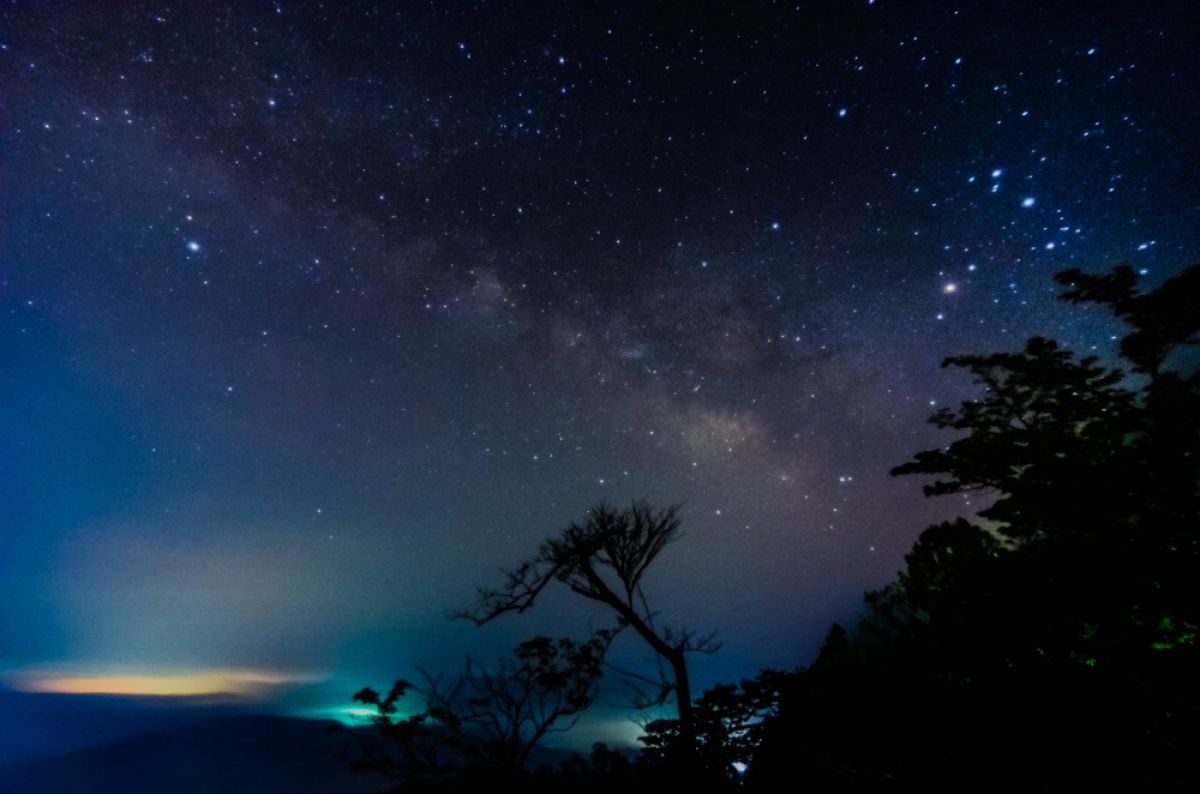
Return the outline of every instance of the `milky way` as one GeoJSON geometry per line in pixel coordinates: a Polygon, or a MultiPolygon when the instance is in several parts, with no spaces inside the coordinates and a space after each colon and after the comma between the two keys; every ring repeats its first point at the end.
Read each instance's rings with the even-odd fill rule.
{"type": "Polygon", "coordinates": [[[1196,29],[1168,4],[827,4],[280,4],[10,3],[2,17],[4,246],[0,252],[0,536],[0,663],[128,672],[211,668],[288,670],[385,679],[408,664],[439,665],[543,631],[578,634],[604,618],[561,598],[537,613],[480,631],[442,616],[597,501],[681,503],[685,537],[657,562],[648,586],[664,615],[722,635],[726,648],[698,664],[703,684],[809,662],[831,620],[853,622],[865,590],[885,585],[925,524],[979,508],[960,497],[924,500],[918,480],[889,478],[888,468],[945,439],[925,418],[973,392],[963,374],[937,367],[947,354],[1013,349],[1035,332],[1105,355],[1117,330],[1099,311],[1059,304],[1051,274],[1070,265],[1096,270],[1129,261],[1154,284],[1200,256],[1196,29]]]}

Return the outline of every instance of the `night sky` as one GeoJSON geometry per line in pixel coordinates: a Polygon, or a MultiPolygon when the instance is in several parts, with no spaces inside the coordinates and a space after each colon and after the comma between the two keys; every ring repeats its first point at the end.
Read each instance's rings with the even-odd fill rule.
{"type": "MultiPolygon", "coordinates": [[[[564,596],[482,630],[442,616],[598,501],[682,503],[684,537],[655,563],[646,587],[663,616],[721,634],[724,650],[695,664],[699,686],[810,662],[832,620],[853,624],[864,591],[886,585],[927,523],[981,508],[958,496],[926,501],[915,478],[890,479],[889,468],[946,439],[925,418],[973,392],[965,374],[937,367],[945,355],[1016,349],[1033,333],[1108,355],[1116,329],[1101,309],[1061,305],[1053,272],[1130,263],[1153,285],[1200,258],[1200,117],[1197,30],[1178,4],[914,4],[864,1],[829,4],[8,3],[0,16],[0,219],[0,673],[9,687],[52,690],[258,693],[277,709],[349,703],[349,692],[427,667],[456,667],[467,652],[495,655],[537,632],[579,636],[607,617],[564,596]]],[[[641,659],[632,637],[619,652],[641,659]]]]}

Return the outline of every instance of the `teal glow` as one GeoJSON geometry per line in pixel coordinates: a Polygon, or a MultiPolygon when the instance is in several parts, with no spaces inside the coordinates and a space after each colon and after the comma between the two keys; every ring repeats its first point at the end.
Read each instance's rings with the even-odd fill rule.
{"type": "MultiPolygon", "coordinates": [[[[354,726],[367,724],[377,713],[374,709],[358,706],[332,706],[306,709],[293,712],[291,716],[301,717],[309,719],[333,720],[347,725],[354,726]]],[[[408,715],[396,715],[401,719],[408,715]]]]}

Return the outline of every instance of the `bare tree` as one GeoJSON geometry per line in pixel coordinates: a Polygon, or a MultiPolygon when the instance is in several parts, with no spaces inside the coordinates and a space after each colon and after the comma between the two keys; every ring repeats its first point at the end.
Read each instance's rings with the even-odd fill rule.
{"type": "Polygon", "coordinates": [[[451,778],[465,769],[484,768],[510,774],[520,773],[536,745],[549,733],[569,730],[593,701],[603,668],[603,659],[614,633],[603,629],[586,641],[537,637],[519,644],[511,658],[502,658],[491,666],[469,657],[462,672],[450,677],[421,672],[426,684],[420,686],[401,680],[385,696],[368,687],[355,694],[353,699],[377,710],[370,721],[378,730],[378,737],[356,734],[362,753],[355,767],[383,774],[400,783],[451,778]],[[425,711],[401,717],[399,703],[412,691],[425,700],[425,711]]]}
{"type": "Polygon", "coordinates": [[[351,730],[339,725],[331,726],[330,730],[350,735],[358,745],[358,756],[349,760],[354,771],[382,776],[394,785],[388,791],[400,791],[403,786],[416,782],[438,781],[451,777],[458,769],[459,750],[456,742],[448,741],[449,734],[433,728],[427,710],[403,716],[399,705],[415,687],[408,680],[397,680],[385,696],[370,687],[353,694],[353,700],[375,709],[368,722],[376,728],[374,733],[357,729],[351,730]]]}
{"type": "Polygon", "coordinates": [[[635,688],[639,682],[654,687],[653,696],[640,689],[639,705],[664,704],[673,698],[678,711],[680,744],[690,752],[695,743],[695,726],[687,662],[690,653],[713,653],[720,647],[713,634],[700,635],[684,627],[677,628],[658,623],[658,613],[650,608],[641,583],[646,570],[667,545],[680,537],[677,505],[658,511],[636,501],[628,510],[617,511],[602,503],[590,511],[582,524],[573,523],[559,534],[543,541],[535,554],[507,573],[507,582],[499,589],[479,588],[477,605],[468,610],[452,614],[482,625],[506,613],[521,613],[533,607],[539,595],[555,580],[584,598],[603,604],[615,612],[620,628],[630,627],[651,648],[660,664],[659,676],[653,678],[618,669],[635,688]]]}
{"type": "Polygon", "coordinates": [[[441,676],[433,677],[422,671],[427,683],[423,691],[431,718],[455,732],[480,764],[517,772],[523,769],[533,749],[547,733],[567,731],[575,725],[584,710],[592,703],[603,668],[603,658],[614,633],[602,629],[586,642],[538,637],[519,644],[512,659],[502,659],[490,668],[468,657],[464,671],[448,682],[441,676]]]}

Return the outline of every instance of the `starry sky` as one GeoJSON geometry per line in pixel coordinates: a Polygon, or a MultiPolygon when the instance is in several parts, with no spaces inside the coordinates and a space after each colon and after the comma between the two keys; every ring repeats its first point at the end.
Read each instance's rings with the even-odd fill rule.
{"type": "Polygon", "coordinates": [[[1171,3],[860,3],[8,3],[0,18],[0,538],[0,670],[9,686],[80,692],[97,676],[176,695],[216,674],[227,691],[324,682],[331,703],[421,665],[458,665],[464,653],[496,653],[535,633],[580,634],[606,617],[561,595],[528,615],[477,629],[442,616],[598,501],[682,503],[684,537],[655,563],[646,587],[664,617],[721,634],[725,648],[695,664],[699,685],[809,663],[831,621],[853,622],[864,591],[885,585],[927,523],[980,508],[961,497],[925,500],[918,480],[887,475],[915,451],[946,442],[926,417],[973,392],[964,374],[938,368],[945,355],[1013,349],[1034,333],[1107,356],[1117,329],[1100,311],[1058,303],[1054,271],[1132,263],[1153,285],[1200,257],[1200,121],[1196,30],[1171,3]]]}

